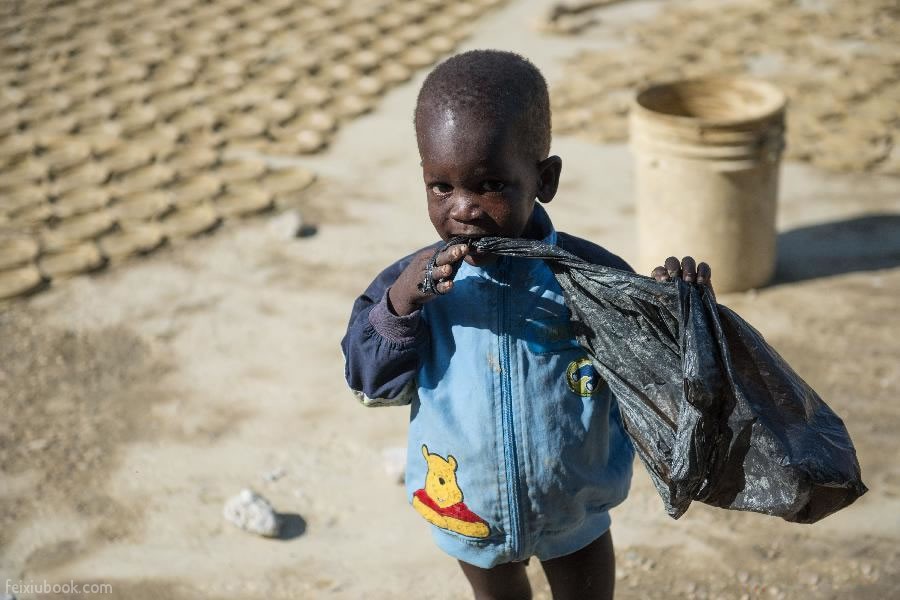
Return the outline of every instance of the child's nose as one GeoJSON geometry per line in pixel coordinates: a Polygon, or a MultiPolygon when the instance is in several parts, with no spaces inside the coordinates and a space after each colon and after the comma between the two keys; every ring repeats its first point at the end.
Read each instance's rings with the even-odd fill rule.
{"type": "Polygon", "coordinates": [[[480,219],[483,215],[483,210],[475,196],[463,191],[459,191],[454,194],[449,215],[454,220],[461,223],[469,223],[480,219]]]}

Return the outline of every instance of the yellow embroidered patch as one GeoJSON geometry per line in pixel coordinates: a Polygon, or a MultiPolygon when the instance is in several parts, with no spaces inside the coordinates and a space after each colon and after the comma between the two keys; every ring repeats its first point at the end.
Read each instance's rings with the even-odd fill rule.
{"type": "Polygon", "coordinates": [[[585,397],[591,396],[600,385],[601,379],[589,358],[584,358],[573,361],[569,364],[566,373],[566,378],[569,388],[575,393],[585,397]]]}
{"type": "Polygon", "coordinates": [[[425,480],[425,487],[416,491],[413,496],[412,505],[426,520],[438,527],[470,537],[484,538],[489,535],[490,529],[486,522],[463,503],[463,494],[457,482],[456,473],[459,464],[451,454],[446,459],[436,454],[430,454],[426,445],[422,445],[422,452],[428,468],[425,480]]]}

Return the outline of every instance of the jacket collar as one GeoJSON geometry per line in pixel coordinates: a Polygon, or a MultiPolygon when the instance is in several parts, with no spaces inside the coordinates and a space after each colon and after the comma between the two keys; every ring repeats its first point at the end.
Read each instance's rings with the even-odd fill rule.
{"type": "Polygon", "coordinates": [[[536,203],[534,207],[529,228],[532,230],[536,239],[540,239],[545,243],[551,245],[556,245],[557,241],[557,233],[553,225],[547,212],[540,203],[536,203]]]}

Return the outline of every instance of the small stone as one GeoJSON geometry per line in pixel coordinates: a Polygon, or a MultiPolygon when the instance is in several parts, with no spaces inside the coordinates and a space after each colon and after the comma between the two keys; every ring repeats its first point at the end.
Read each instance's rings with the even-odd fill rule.
{"type": "Polygon", "coordinates": [[[804,582],[807,585],[812,587],[818,585],[820,579],[819,574],[813,573],[805,576],[804,582]]]}
{"type": "Polygon", "coordinates": [[[872,565],[868,564],[864,564],[861,568],[861,573],[862,571],[863,575],[869,576],[873,573],[873,569],[872,565]]]}
{"type": "Polygon", "coordinates": [[[745,572],[746,571],[742,571],[737,573],[737,577],[738,581],[742,583],[746,583],[749,579],[749,573],[745,572]]]}
{"type": "Polygon", "coordinates": [[[28,450],[35,452],[39,452],[45,449],[50,444],[50,440],[44,438],[40,438],[31,441],[27,444],[28,450]]]}
{"type": "Polygon", "coordinates": [[[268,482],[276,482],[287,474],[284,468],[279,466],[263,475],[263,479],[268,482]]]}
{"type": "Polygon", "coordinates": [[[249,489],[243,489],[240,493],[227,501],[223,510],[223,515],[226,520],[245,531],[266,537],[277,537],[280,529],[280,520],[269,501],[249,489]]]}
{"type": "Polygon", "coordinates": [[[390,447],[382,450],[383,469],[386,474],[394,481],[402,484],[404,481],[407,456],[407,452],[405,447],[390,447]]]}

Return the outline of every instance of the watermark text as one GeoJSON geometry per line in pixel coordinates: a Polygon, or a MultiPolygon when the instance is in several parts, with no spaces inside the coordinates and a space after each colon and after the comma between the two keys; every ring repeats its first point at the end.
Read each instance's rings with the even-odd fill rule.
{"type": "Polygon", "coordinates": [[[27,580],[29,581],[6,579],[5,590],[6,595],[46,594],[91,595],[113,594],[113,586],[109,583],[84,583],[71,580],[67,582],[53,582],[45,580],[41,581],[27,580]]]}

